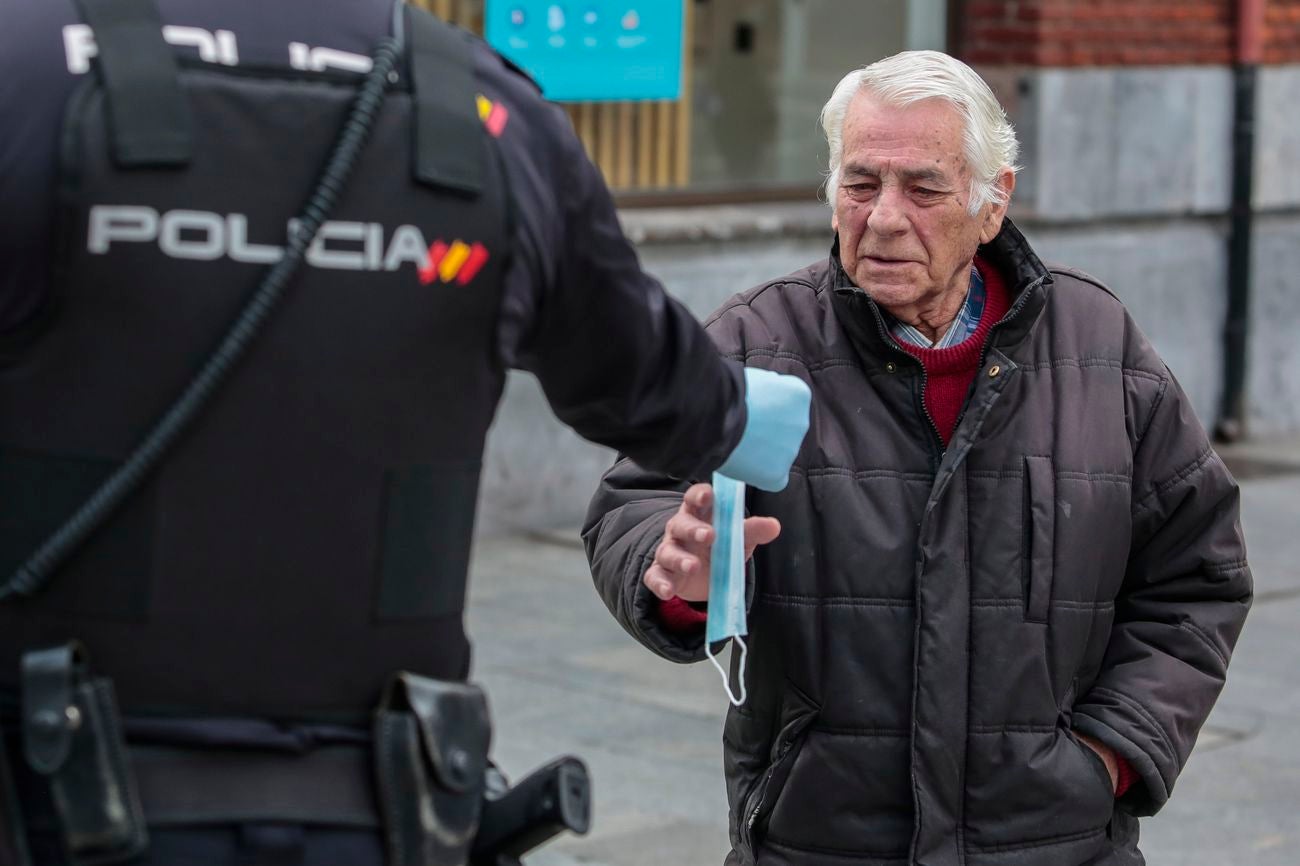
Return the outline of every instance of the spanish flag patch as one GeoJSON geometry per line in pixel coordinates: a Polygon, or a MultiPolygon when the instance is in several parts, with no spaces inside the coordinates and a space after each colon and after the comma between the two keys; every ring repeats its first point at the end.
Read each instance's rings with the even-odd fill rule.
{"type": "Polygon", "coordinates": [[[504,131],[509,117],[509,113],[505,105],[499,102],[493,102],[480,93],[477,97],[477,106],[479,115],[489,133],[494,137],[500,137],[504,131]]]}
{"type": "Polygon", "coordinates": [[[449,244],[442,240],[437,240],[429,247],[427,263],[419,272],[420,283],[428,285],[436,280],[446,284],[454,281],[460,285],[466,285],[472,280],[489,258],[488,250],[480,243],[476,242],[471,245],[458,239],[449,244]]]}

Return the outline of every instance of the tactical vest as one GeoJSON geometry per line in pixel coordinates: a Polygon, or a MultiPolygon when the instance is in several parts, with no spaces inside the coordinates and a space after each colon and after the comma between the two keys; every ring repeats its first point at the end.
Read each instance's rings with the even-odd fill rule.
{"type": "MultiPolygon", "coordinates": [[[[469,37],[413,9],[398,18],[405,54],[357,167],[279,309],[203,414],[136,494],[33,597],[0,603],[0,687],[14,687],[21,652],[78,638],[87,646],[98,670],[114,679],[125,712],[311,719],[360,717],[373,705],[388,673],[403,669],[442,679],[464,679],[469,659],[461,618],[483,442],[504,382],[494,337],[509,237],[508,198],[499,156],[477,116],[469,37]]],[[[52,301],[36,337],[17,362],[0,369],[0,582],[65,519],[132,450],[207,358],[282,247],[353,102],[361,75],[229,67],[178,60],[162,43],[155,11],[151,22],[133,13],[96,32],[100,57],[68,106],[62,136],[60,241],[52,301]]]]}

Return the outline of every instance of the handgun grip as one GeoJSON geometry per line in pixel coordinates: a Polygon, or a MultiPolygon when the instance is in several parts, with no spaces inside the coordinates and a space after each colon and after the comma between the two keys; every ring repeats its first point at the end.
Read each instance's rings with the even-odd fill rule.
{"type": "Polygon", "coordinates": [[[576,757],[564,756],[533,772],[499,798],[485,801],[479,831],[471,852],[472,866],[498,866],[503,862],[511,862],[567,830],[582,836],[589,830],[591,814],[590,781],[586,765],[576,757]]]}

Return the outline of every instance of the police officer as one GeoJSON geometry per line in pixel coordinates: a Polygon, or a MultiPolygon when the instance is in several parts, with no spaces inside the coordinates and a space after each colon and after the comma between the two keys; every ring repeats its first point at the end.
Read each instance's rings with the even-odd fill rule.
{"type": "Polygon", "coordinates": [[[227,2],[192,0],[19,0],[0,30],[0,704],[6,746],[0,753],[0,862],[299,863],[461,862],[418,831],[404,838],[373,788],[372,710],[377,706],[416,713],[413,776],[396,763],[378,771],[378,788],[433,799],[474,788],[487,735],[471,728],[482,708],[460,691],[394,695],[396,670],[455,685],[469,674],[461,613],[482,446],[508,367],[536,373],[555,413],[582,435],[662,472],[699,477],[720,466],[751,483],[780,483],[802,434],[768,427],[796,386],[723,362],[697,322],[640,269],[603,184],[560,110],[542,100],[534,84],[481,42],[390,0],[227,2]],[[49,545],[78,513],[75,543],[49,545]],[[111,507],[87,499],[121,481],[111,507]],[[435,846],[412,855],[402,840],[435,846]]]}

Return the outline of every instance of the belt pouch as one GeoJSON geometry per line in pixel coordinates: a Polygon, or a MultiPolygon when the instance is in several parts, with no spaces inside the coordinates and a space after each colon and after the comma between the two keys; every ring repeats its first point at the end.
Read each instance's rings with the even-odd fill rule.
{"type": "Polygon", "coordinates": [[[491,731],[485,694],[477,686],[433,680],[408,673],[399,673],[390,680],[375,716],[373,740],[378,792],[391,866],[461,866],[466,863],[479,826],[491,731]]]}
{"type": "Polygon", "coordinates": [[[60,647],[29,652],[22,657],[22,729],[25,760],[32,771],[46,779],[69,856],[76,864],[115,863],[132,858],[145,851],[149,840],[138,793],[128,767],[114,691],[110,679],[90,677],[83,647],[75,642],[60,647]]]}

